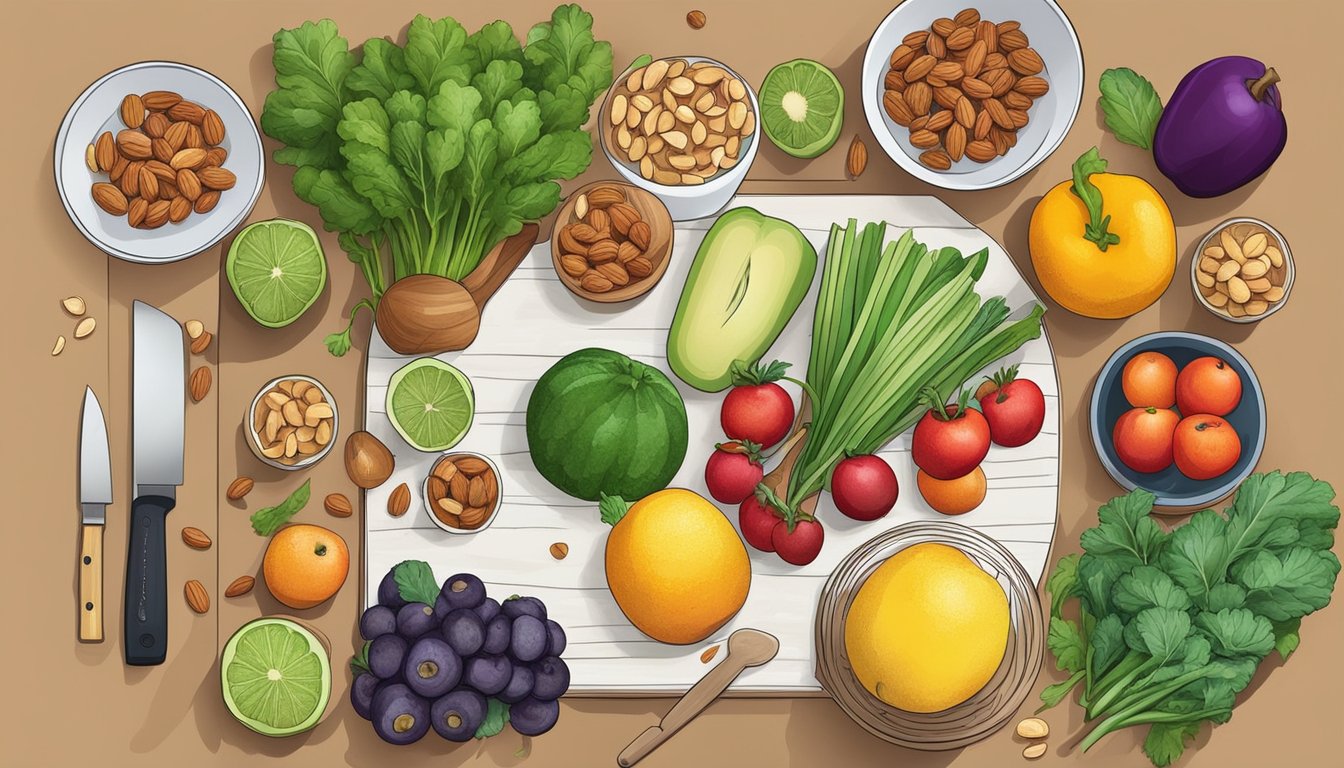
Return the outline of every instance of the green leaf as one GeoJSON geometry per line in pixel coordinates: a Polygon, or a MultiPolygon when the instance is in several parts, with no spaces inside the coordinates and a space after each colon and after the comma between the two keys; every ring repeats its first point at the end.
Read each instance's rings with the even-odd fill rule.
{"type": "Polygon", "coordinates": [[[1332,503],[1335,491],[1329,484],[1315,479],[1305,472],[1296,472],[1286,475],[1276,472],[1251,475],[1239,488],[1232,507],[1228,512],[1228,535],[1232,542],[1232,559],[1257,549],[1267,549],[1277,552],[1295,546],[1303,546],[1319,550],[1329,550],[1333,543],[1333,531],[1339,522],[1340,512],[1332,503]]]}
{"type": "Polygon", "coordinates": [[[1112,614],[1098,620],[1086,637],[1092,650],[1091,668],[1092,676],[1094,680],[1111,669],[1124,655],[1127,649],[1124,637],[1124,626],[1119,616],[1112,614]]]}
{"type": "Polygon", "coordinates": [[[522,47],[517,39],[511,26],[506,22],[497,20],[486,25],[468,37],[466,46],[472,58],[471,67],[474,72],[484,71],[490,62],[501,60],[523,63],[522,47]]]}
{"type": "Polygon", "coordinates": [[[372,641],[365,641],[358,652],[351,657],[349,664],[353,678],[363,673],[371,673],[368,661],[368,651],[372,641]]]}
{"type": "Polygon", "coordinates": [[[1053,707],[1067,697],[1069,693],[1085,676],[1085,672],[1079,670],[1066,680],[1046,687],[1041,693],[1042,707],[1038,709],[1037,713],[1053,707]]]}
{"type": "Polygon", "coordinates": [[[1161,565],[1175,582],[1187,591],[1196,605],[1206,605],[1207,596],[1213,587],[1225,581],[1232,554],[1232,543],[1228,536],[1227,520],[1213,510],[1204,510],[1197,513],[1185,524],[1174,530],[1161,560],[1161,565]]]}
{"type": "Polygon", "coordinates": [[[551,21],[536,25],[529,32],[524,56],[533,66],[528,85],[537,91],[546,90],[554,92],[559,85],[566,83],[582,90],[591,97],[604,90],[612,83],[612,55],[609,43],[595,41],[592,32],[593,17],[576,4],[558,6],[552,14],[551,21]]]}
{"type": "Polygon", "coordinates": [[[1156,723],[1151,726],[1143,744],[1143,750],[1157,768],[1165,768],[1180,758],[1187,744],[1197,736],[1201,723],[1200,721],[1179,723],[1156,723]]]}
{"type": "Polygon", "coordinates": [[[1246,590],[1239,585],[1230,583],[1224,583],[1216,585],[1210,589],[1206,599],[1205,610],[1216,613],[1221,610],[1244,607],[1247,596],[1246,590]]]}
{"type": "MultiPolygon", "coordinates": [[[[524,102],[516,106],[509,102],[505,101],[499,103],[494,112],[494,125],[499,135],[499,151],[501,159],[507,160],[514,157],[538,140],[541,130],[541,120],[538,106],[533,102],[524,102]]],[[[550,212],[548,208],[542,215],[550,212]]]]}
{"type": "Polygon", "coordinates": [[[1182,611],[1166,608],[1149,608],[1139,613],[1132,622],[1126,625],[1123,638],[1130,649],[1150,655],[1161,664],[1169,660],[1181,657],[1186,637],[1191,631],[1192,627],[1190,616],[1182,611]]]}
{"type": "Polygon", "coordinates": [[[324,344],[331,355],[338,357],[344,356],[349,350],[352,344],[350,336],[350,330],[348,327],[345,331],[327,335],[324,339],[324,344]]]}
{"type": "Polygon", "coordinates": [[[362,62],[350,72],[345,85],[355,97],[371,97],[379,101],[386,101],[396,92],[411,88],[415,85],[415,80],[406,69],[403,49],[383,38],[372,38],[364,43],[362,62]]]}
{"type": "Polygon", "coordinates": [[[1278,557],[1267,551],[1260,551],[1254,557],[1240,561],[1232,570],[1233,579],[1247,590],[1246,606],[1273,621],[1285,621],[1314,612],[1328,605],[1341,564],[1332,552],[1312,550],[1302,547],[1289,550],[1278,557]]]}
{"type": "Polygon", "coordinates": [[[487,700],[487,711],[486,716],[474,735],[475,739],[485,739],[499,734],[509,721],[510,706],[496,698],[490,696],[487,700]]]}
{"type": "Polygon", "coordinates": [[[554,179],[572,179],[586,169],[591,161],[592,151],[592,139],[583,131],[566,131],[561,133],[550,133],[543,136],[535,143],[504,164],[504,172],[510,178],[520,182],[531,182],[554,179]]]}
{"type": "Polygon", "coordinates": [[[1101,76],[1099,86],[1101,93],[1100,104],[1108,127],[1119,141],[1146,149],[1151,149],[1154,135],[1163,107],[1160,99],[1150,81],[1128,68],[1107,69],[1101,76]]]}
{"type": "Polygon", "coordinates": [[[1155,499],[1154,495],[1144,490],[1135,490],[1123,496],[1115,497],[1098,509],[1099,526],[1083,531],[1080,539],[1085,552],[1084,559],[1088,556],[1115,556],[1123,559],[1132,566],[1146,564],[1155,560],[1165,542],[1166,535],[1149,516],[1155,499]]]}
{"type": "Polygon", "coordinates": [[[430,125],[436,128],[455,130],[465,137],[469,131],[482,117],[481,107],[482,95],[473,87],[460,85],[451,81],[443,84],[437,93],[429,99],[427,107],[427,119],[430,125]]]}
{"type": "Polygon", "coordinates": [[[333,170],[320,170],[314,166],[303,166],[295,172],[293,184],[296,195],[301,199],[317,207],[327,230],[346,231],[358,234],[367,234],[381,226],[383,218],[367,199],[358,194],[343,175],[333,170]]]}
{"type": "MultiPolygon", "coordinates": [[[[499,105],[507,102],[522,86],[521,80],[523,69],[521,64],[515,61],[491,61],[485,71],[474,76],[471,81],[472,86],[481,94],[483,110],[486,114],[493,114],[499,105]]],[[[524,102],[535,107],[535,102],[524,102]]]]}
{"type": "Polygon", "coordinates": [[[649,54],[645,53],[638,56],[630,63],[624,71],[631,72],[635,70],[649,65],[653,61],[653,57],[649,54]]]}
{"type": "Polygon", "coordinates": [[[252,515],[250,519],[254,532],[262,536],[270,536],[284,525],[308,503],[310,496],[310,480],[305,480],[303,484],[278,505],[261,509],[252,515]]]}
{"type": "Polygon", "coordinates": [[[355,141],[377,149],[386,154],[389,150],[389,137],[390,121],[379,100],[368,98],[363,100],[346,104],[343,110],[343,118],[337,126],[338,135],[347,142],[355,141]]]}
{"type": "Polygon", "coordinates": [[[1195,623],[1210,639],[1213,652],[1226,658],[1254,658],[1257,662],[1274,648],[1274,631],[1269,621],[1245,608],[1223,610],[1217,613],[1203,612],[1196,616],[1195,623]]]}
{"type": "Polygon", "coordinates": [[[445,82],[451,81],[466,86],[472,74],[470,67],[474,54],[465,47],[467,34],[458,22],[450,18],[433,21],[423,15],[417,15],[408,27],[405,51],[405,65],[419,87],[420,92],[427,97],[439,93],[440,86],[445,82]]]}
{"type": "Polygon", "coordinates": [[[400,597],[407,602],[417,602],[432,606],[438,597],[440,589],[429,564],[423,561],[409,560],[400,563],[393,569],[394,577],[400,597]]]}
{"type": "Polygon", "coordinates": [[[1057,669],[1073,673],[1084,669],[1087,650],[1087,644],[1075,623],[1056,617],[1050,617],[1047,639],[1047,646],[1055,657],[1057,669]]]}
{"type": "Polygon", "coordinates": [[[610,496],[604,493],[600,496],[599,509],[602,522],[614,526],[621,521],[631,505],[619,496],[610,496]]]}
{"type": "Polygon", "coordinates": [[[1112,601],[1116,608],[1125,613],[1134,615],[1149,607],[1161,607],[1184,611],[1191,609],[1190,598],[1166,573],[1156,566],[1143,565],[1122,576],[1117,581],[1112,593],[1112,601]]]}
{"type": "Polygon", "coordinates": [[[354,57],[332,21],[325,19],[318,22],[307,22],[295,29],[282,29],[274,35],[273,65],[278,89],[267,95],[260,122],[263,132],[287,146],[276,153],[275,161],[286,164],[330,169],[339,166],[338,141],[335,128],[341,116],[346,79],[355,65],[354,57]]]}
{"type": "Polygon", "coordinates": [[[441,179],[459,165],[465,153],[465,144],[462,133],[454,129],[444,129],[429,132],[426,136],[426,152],[429,162],[430,170],[436,180],[441,179]]]}
{"type": "Polygon", "coordinates": [[[383,105],[388,117],[393,123],[402,122],[425,122],[428,101],[420,94],[405,90],[401,90],[392,94],[383,105]]]}
{"type": "Polygon", "coordinates": [[[1286,661],[1298,647],[1300,643],[1299,631],[1301,622],[1300,617],[1281,622],[1273,622],[1273,628],[1275,639],[1275,648],[1282,659],[1286,661]]]}

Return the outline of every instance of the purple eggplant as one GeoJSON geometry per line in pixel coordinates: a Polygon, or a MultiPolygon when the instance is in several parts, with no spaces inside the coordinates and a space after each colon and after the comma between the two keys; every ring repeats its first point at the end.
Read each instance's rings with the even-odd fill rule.
{"type": "Polygon", "coordinates": [[[1162,113],[1152,144],[1157,167],[1184,193],[1192,197],[1205,198],[1227,194],[1261,175],[1276,161],[1287,141],[1287,127],[1275,70],[1254,59],[1237,55],[1214,59],[1196,67],[1182,79],[1162,113]]]}

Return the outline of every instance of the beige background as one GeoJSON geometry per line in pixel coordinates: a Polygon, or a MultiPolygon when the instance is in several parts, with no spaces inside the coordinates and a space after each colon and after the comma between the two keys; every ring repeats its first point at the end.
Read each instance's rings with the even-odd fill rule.
{"type": "MultiPolygon", "coordinates": [[[[451,13],[473,29],[502,12],[520,30],[550,14],[551,0],[492,3],[375,2],[341,7],[327,2],[104,3],[45,0],[6,4],[2,56],[7,110],[0,132],[5,161],[0,200],[5,232],[0,329],[5,427],[3,477],[7,500],[0,551],[3,606],[0,765],[237,765],[253,755],[301,765],[609,765],[623,746],[667,708],[667,700],[565,701],[559,727],[528,745],[515,734],[455,747],[434,737],[398,750],[380,742],[347,706],[345,655],[353,645],[358,586],[349,582],[332,602],[304,614],[331,635],[337,652],[336,709],[315,731],[274,741],[248,732],[226,715],[218,694],[217,650],[238,624],[279,608],[260,589],[243,599],[223,600],[221,590],[233,577],[258,570],[264,542],[249,531],[248,514],[285,496],[302,479],[261,467],[239,439],[240,416],[257,388],[274,375],[312,373],[332,388],[347,419],[360,412],[360,346],[343,360],[330,357],[320,343],[365,291],[332,237],[324,237],[332,273],[328,290],[304,318],[283,330],[264,330],[249,321],[218,277],[222,248],[176,265],[145,267],[112,260],[84,241],[63,213],[52,182],[52,140],[66,107],[87,84],[110,69],[142,59],[176,59],[206,68],[233,85],[256,114],[272,85],[270,38],[276,29],[329,14],[351,41],[401,33],[414,12],[451,13]],[[205,362],[214,367],[216,386],[203,403],[188,406],[187,479],[169,521],[171,645],[168,665],[143,670],[123,666],[119,624],[129,483],[129,305],[137,297],[159,304],[180,319],[200,318],[218,337],[205,362]],[[85,383],[94,385],[108,413],[116,488],[106,533],[107,643],[79,644],[75,590],[78,519],[73,488],[79,403],[85,383]],[[58,302],[71,293],[83,296],[100,325],[94,334],[50,358],[53,339],[74,329],[58,302]],[[177,591],[188,578],[201,578],[213,596],[209,615],[193,616],[177,591]],[[259,484],[245,504],[225,502],[222,490],[237,473],[253,475],[259,484]],[[217,546],[206,552],[189,551],[175,537],[189,523],[213,534],[217,546]]],[[[1159,304],[1124,322],[1089,321],[1053,307],[1046,319],[1062,382],[1066,424],[1056,555],[1076,550],[1078,533],[1095,522],[1095,506],[1118,492],[1101,470],[1088,443],[1084,404],[1096,370],[1116,345],[1159,328],[1191,330],[1231,341],[1254,363],[1269,400],[1271,428],[1261,468],[1303,469],[1342,485],[1339,401],[1330,387],[1341,379],[1339,298],[1344,266],[1338,252],[1339,101],[1331,57],[1342,12],[1328,3],[1195,1],[1065,2],[1084,44],[1089,91],[1077,123],[1060,151],[1036,171],[1002,190],[941,194],[900,172],[867,136],[856,94],[865,41],[891,2],[703,2],[709,26],[690,31],[680,4],[588,0],[601,38],[614,40],[618,68],[638,54],[702,53],[724,59],[757,84],[773,63],[800,55],[833,66],[852,95],[838,148],[810,163],[791,159],[766,145],[752,170],[749,192],[936,194],[1003,243],[1029,275],[1025,233],[1033,204],[1083,150],[1099,143],[1113,170],[1146,176],[1168,197],[1178,226],[1183,270],[1196,241],[1213,224],[1234,213],[1264,217],[1287,235],[1297,258],[1299,277],[1289,307],[1258,327],[1217,321],[1195,305],[1181,271],[1159,304]],[[1095,78],[1109,66],[1134,66],[1168,95],[1184,71],[1209,58],[1234,52],[1262,58],[1280,70],[1293,139],[1269,175],[1221,200],[1185,199],[1160,177],[1147,154],[1103,135],[1095,102],[1095,78]],[[857,129],[874,155],[861,181],[843,181],[844,148],[857,129]]],[[[1022,745],[1007,730],[963,752],[925,755],[889,746],[852,725],[829,699],[723,701],[647,761],[655,766],[994,766],[1015,764],[1022,745]]],[[[1339,714],[1333,696],[1344,684],[1344,609],[1335,606],[1305,621],[1303,646],[1287,666],[1261,671],[1229,724],[1204,731],[1181,765],[1323,765],[1339,753],[1339,714]]],[[[1084,758],[1058,752],[1081,718],[1071,704],[1046,715],[1056,734],[1045,762],[1141,766],[1136,731],[1109,737],[1084,758]]],[[[334,490],[354,494],[336,458],[311,470],[315,499],[299,518],[340,531],[358,557],[358,518],[329,519],[316,500],[334,490]]],[[[316,212],[292,196],[289,170],[275,166],[252,220],[281,215],[317,222],[316,212]]],[[[599,159],[587,179],[610,174],[599,159]]]]}

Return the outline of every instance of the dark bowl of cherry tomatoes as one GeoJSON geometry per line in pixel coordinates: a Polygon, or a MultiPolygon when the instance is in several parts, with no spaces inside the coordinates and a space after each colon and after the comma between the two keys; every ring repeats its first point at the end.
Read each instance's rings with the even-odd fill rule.
{"type": "Polygon", "coordinates": [[[1126,490],[1143,489],[1156,495],[1155,506],[1162,511],[1181,513],[1206,507],[1229,496],[1254,469],[1262,453],[1266,430],[1266,408],[1262,389],[1248,361],[1228,344],[1210,337],[1181,332],[1160,332],[1139,337],[1117,349],[1102,368],[1093,387],[1089,427],[1098,457],[1110,476],[1126,490]]]}

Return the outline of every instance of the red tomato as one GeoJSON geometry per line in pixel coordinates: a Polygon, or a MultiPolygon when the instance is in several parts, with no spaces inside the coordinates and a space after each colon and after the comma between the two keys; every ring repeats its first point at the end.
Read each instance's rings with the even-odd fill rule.
{"type": "Polygon", "coordinates": [[[875,455],[862,455],[849,457],[839,462],[833,471],[831,479],[831,493],[837,509],[850,518],[862,521],[871,521],[882,517],[890,512],[897,500],[899,492],[897,478],[887,462],[875,455]]]}
{"type": "Polygon", "coordinates": [[[1209,480],[1224,474],[1236,464],[1241,455],[1241,443],[1235,429],[1222,418],[1208,414],[1195,414],[1182,419],[1175,430],[1173,452],[1176,465],[1181,473],[1195,480],[1209,480]]]}
{"type": "Polygon", "coordinates": [[[787,391],[774,382],[783,377],[787,364],[776,361],[767,366],[757,363],[747,368],[735,369],[734,386],[725,397],[721,407],[721,424],[725,434],[731,439],[754,442],[767,449],[789,434],[795,414],[793,401],[787,391]]]}
{"type": "Polygon", "coordinates": [[[747,543],[760,551],[771,552],[775,551],[772,539],[772,533],[776,524],[782,524],[781,518],[769,507],[760,503],[754,496],[748,496],[739,507],[739,525],[747,543]]]}
{"type": "Polygon", "coordinates": [[[977,467],[987,454],[990,446],[990,428],[984,416],[978,410],[967,408],[963,410],[954,405],[944,407],[938,402],[916,425],[912,440],[912,459],[918,467],[937,479],[952,479],[964,476],[977,467]]]}
{"type": "Polygon", "coordinates": [[[1176,404],[1183,415],[1210,414],[1217,416],[1224,416],[1232,412],[1238,406],[1242,393],[1242,383],[1240,377],[1230,364],[1218,357],[1206,356],[1194,360],[1182,369],[1176,381],[1176,404]]]}
{"type": "Polygon", "coordinates": [[[753,443],[728,442],[718,445],[708,460],[705,472],[706,485],[714,499],[727,504],[739,504],[751,494],[764,475],[758,451],[760,447],[753,443]]]}
{"type": "Polygon", "coordinates": [[[824,532],[820,522],[814,519],[804,519],[797,522],[791,533],[786,523],[781,519],[772,531],[772,543],[777,554],[785,561],[794,565],[808,565],[818,556],[823,544],[824,532]]]}
{"type": "Polygon", "coordinates": [[[1145,351],[1134,355],[1124,366],[1121,379],[1123,392],[1130,405],[1137,407],[1171,408],[1176,402],[1177,365],[1166,355],[1155,351],[1145,351]]]}
{"type": "Polygon", "coordinates": [[[979,402],[981,411],[988,424],[992,441],[1000,446],[1015,447],[1028,443],[1040,433],[1045,415],[1045,403],[1043,394],[1038,385],[1029,380],[1016,378],[1017,365],[997,372],[991,381],[996,385],[992,391],[980,390],[979,402]]]}
{"type": "Polygon", "coordinates": [[[1174,411],[1152,407],[1132,409],[1121,416],[1115,424],[1112,437],[1115,449],[1121,461],[1128,467],[1138,472],[1151,473],[1162,471],[1173,463],[1173,436],[1180,418],[1174,411]]]}

